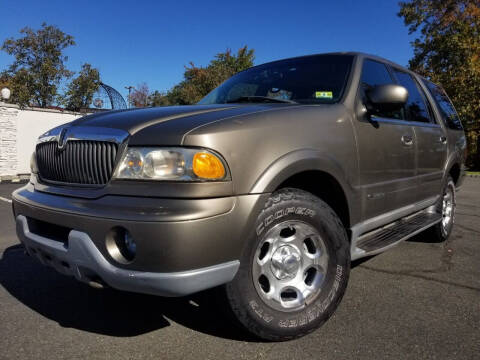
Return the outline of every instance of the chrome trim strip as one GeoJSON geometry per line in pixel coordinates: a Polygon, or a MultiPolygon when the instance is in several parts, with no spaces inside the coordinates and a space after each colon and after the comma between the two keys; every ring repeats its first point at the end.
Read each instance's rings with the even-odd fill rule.
{"type": "Polygon", "coordinates": [[[371,117],[371,122],[376,122],[389,124],[396,125],[405,125],[419,127],[441,128],[442,127],[438,124],[414,121],[410,121],[401,119],[386,118],[374,116],[371,117]]]}
{"type": "Polygon", "coordinates": [[[63,140],[64,144],[68,141],[83,140],[113,142],[119,144],[123,143],[127,139],[130,134],[128,132],[121,130],[112,128],[100,127],[78,126],[65,125],[52,129],[41,135],[38,139],[37,144],[47,142],[54,141],[59,142],[61,139],[62,131],[64,131],[63,140]]]}

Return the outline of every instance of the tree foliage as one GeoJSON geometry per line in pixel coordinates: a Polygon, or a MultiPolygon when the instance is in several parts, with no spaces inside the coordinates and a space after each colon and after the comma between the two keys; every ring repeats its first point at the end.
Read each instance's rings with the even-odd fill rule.
{"type": "Polygon", "coordinates": [[[154,106],[152,107],[159,106],[166,106],[170,105],[170,103],[166,92],[160,92],[157,90],[153,91],[148,97],[147,104],[148,102],[148,106],[154,106]]]}
{"type": "MultiPolygon", "coordinates": [[[[155,100],[155,104],[170,105],[183,105],[194,104],[227,79],[238,72],[253,66],[254,56],[254,50],[244,46],[238,50],[236,54],[232,54],[232,50],[228,49],[222,53],[218,53],[208,65],[204,67],[198,67],[192,62],[185,68],[184,79],[165,94],[158,93],[150,99],[155,100]]],[[[154,103],[149,104],[154,106],[154,103]]]]}
{"type": "Polygon", "coordinates": [[[63,52],[68,47],[75,44],[73,37],[66,34],[56,27],[43,23],[40,29],[35,31],[27,26],[19,31],[24,36],[17,39],[11,38],[5,40],[1,48],[10,55],[14,56],[15,60],[9,67],[7,72],[11,77],[12,100],[22,106],[31,105],[42,107],[47,107],[57,100],[59,83],[66,77],[71,76],[71,72],[66,68],[65,63],[67,59],[63,52]]]}
{"type": "Polygon", "coordinates": [[[468,138],[470,155],[468,162],[470,166],[480,166],[480,150],[477,146],[480,129],[480,0],[413,0],[400,3],[400,11],[398,15],[404,19],[404,23],[410,28],[408,32],[418,34],[418,38],[413,41],[414,55],[409,64],[410,68],[442,86],[450,96],[460,116],[468,138]]]}
{"type": "MultiPolygon", "coordinates": [[[[0,72],[0,90],[4,88],[9,88],[11,91],[12,87],[12,77],[6,72],[8,71],[4,71],[0,72]]],[[[8,102],[10,100],[5,100],[0,98],[0,101],[6,101],[8,102]]]]}
{"type": "Polygon", "coordinates": [[[5,71],[1,72],[0,73],[0,89],[1,89],[5,87],[10,88],[11,86],[11,76],[5,71]]]}
{"type": "Polygon", "coordinates": [[[100,85],[100,75],[98,69],[93,68],[89,63],[83,64],[79,75],[70,82],[67,89],[64,102],[67,109],[74,111],[79,111],[83,108],[88,108],[92,102],[94,94],[98,89],[100,85]]]}
{"type": "Polygon", "coordinates": [[[138,85],[136,89],[129,95],[129,103],[135,107],[145,107],[149,106],[148,102],[149,96],[149,89],[146,83],[143,83],[138,85]]]}

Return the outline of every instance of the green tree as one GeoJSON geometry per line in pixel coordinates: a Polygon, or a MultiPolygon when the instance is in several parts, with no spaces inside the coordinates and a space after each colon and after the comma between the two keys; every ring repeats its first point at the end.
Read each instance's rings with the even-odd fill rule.
{"type": "Polygon", "coordinates": [[[143,84],[139,84],[129,96],[129,103],[131,104],[135,107],[145,107],[149,106],[148,102],[149,96],[149,89],[147,84],[145,83],[141,83],[143,84]]]}
{"type": "Polygon", "coordinates": [[[98,69],[93,68],[89,63],[83,64],[79,75],[69,83],[65,96],[65,104],[67,109],[74,111],[78,111],[83,108],[88,108],[92,102],[94,93],[97,91],[100,85],[100,75],[98,69]]]}
{"type": "Polygon", "coordinates": [[[32,80],[30,75],[25,69],[21,69],[12,76],[6,71],[2,72],[0,83],[2,84],[0,88],[6,87],[11,90],[11,96],[8,102],[18,104],[22,106],[29,105],[31,97],[29,95],[31,92],[31,82],[32,80]]]}
{"type": "MultiPolygon", "coordinates": [[[[0,90],[4,88],[9,88],[11,91],[12,87],[12,79],[10,75],[5,71],[1,71],[3,72],[0,72],[0,90]]],[[[5,100],[0,98],[0,101],[5,101],[9,102],[11,100],[5,100]]]]}
{"type": "Polygon", "coordinates": [[[63,53],[67,47],[75,44],[73,37],[66,34],[56,27],[43,23],[40,29],[35,31],[27,26],[19,31],[24,36],[17,39],[11,38],[4,41],[1,49],[16,59],[8,68],[8,73],[11,77],[12,100],[21,106],[32,105],[43,107],[51,106],[58,98],[58,87],[63,78],[71,76],[71,72],[66,69],[65,64],[67,57],[63,53]]]}
{"type": "Polygon", "coordinates": [[[442,86],[450,96],[460,116],[467,135],[469,151],[468,166],[480,167],[480,145],[478,140],[480,132],[480,0],[412,0],[399,3],[400,7],[399,17],[403,17],[405,25],[409,26],[409,33],[419,35],[412,43],[414,50],[414,55],[409,64],[410,68],[442,86]]]}
{"type": "Polygon", "coordinates": [[[253,66],[254,56],[254,50],[244,46],[238,50],[236,54],[232,54],[231,50],[227,49],[224,53],[217,54],[213,60],[205,67],[197,67],[192,62],[186,67],[184,75],[184,80],[180,83],[172,88],[165,96],[169,105],[178,104],[183,105],[196,103],[211,91],[231,76],[238,72],[253,66]]]}
{"type": "Polygon", "coordinates": [[[2,71],[1,73],[0,71],[0,89],[5,88],[3,87],[11,88],[11,78],[6,71],[2,71]]]}
{"type": "Polygon", "coordinates": [[[154,92],[149,95],[147,100],[148,106],[154,106],[152,107],[159,106],[167,106],[171,103],[167,96],[167,93],[163,93],[156,90],[154,92]]]}
{"type": "Polygon", "coordinates": [[[168,91],[164,92],[156,91],[150,93],[148,87],[145,83],[139,85],[131,94],[128,101],[136,107],[154,106],[187,105],[196,103],[216,87],[236,73],[247,69],[253,65],[254,57],[254,50],[244,46],[238,50],[235,54],[229,49],[222,53],[218,53],[210,62],[206,67],[198,67],[191,62],[185,67],[184,78],[180,83],[174,86],[168,91]]]}

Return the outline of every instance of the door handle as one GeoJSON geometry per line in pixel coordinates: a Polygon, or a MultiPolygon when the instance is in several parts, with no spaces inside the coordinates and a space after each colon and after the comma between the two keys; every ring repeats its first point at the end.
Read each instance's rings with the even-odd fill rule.
{"type": "Polygon", "coordinates": [[[445,136],[441,136],[440,135],[439,140],[442,144],[446,144],[447,142],[447,137],[445,136]]]}
{"type": "Polygon", "coordinates": [[[401,138],[401,140],[405,145],[410,146],[413,144],[413,137],[409,135],[403,135],[401,138]]]}

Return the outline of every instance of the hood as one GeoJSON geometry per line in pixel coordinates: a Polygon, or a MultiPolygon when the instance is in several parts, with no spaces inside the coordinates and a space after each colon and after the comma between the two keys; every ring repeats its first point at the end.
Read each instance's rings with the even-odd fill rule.
{"type": "Polygon", "coordinates": [[[68,125],[69,132],[74,132],[83,128],[96,132],[101,135],[103,129],[107,128],[130,135],[129,143],[133,145],[180,145],[185,134],[198,127],[230,117],[276,109],[286,105],[280,104],[245,104],[239,105],[222,104],[218,105],[202,105],[162,107],[113,111],[89,115],[78,119],[68,125]]]}

